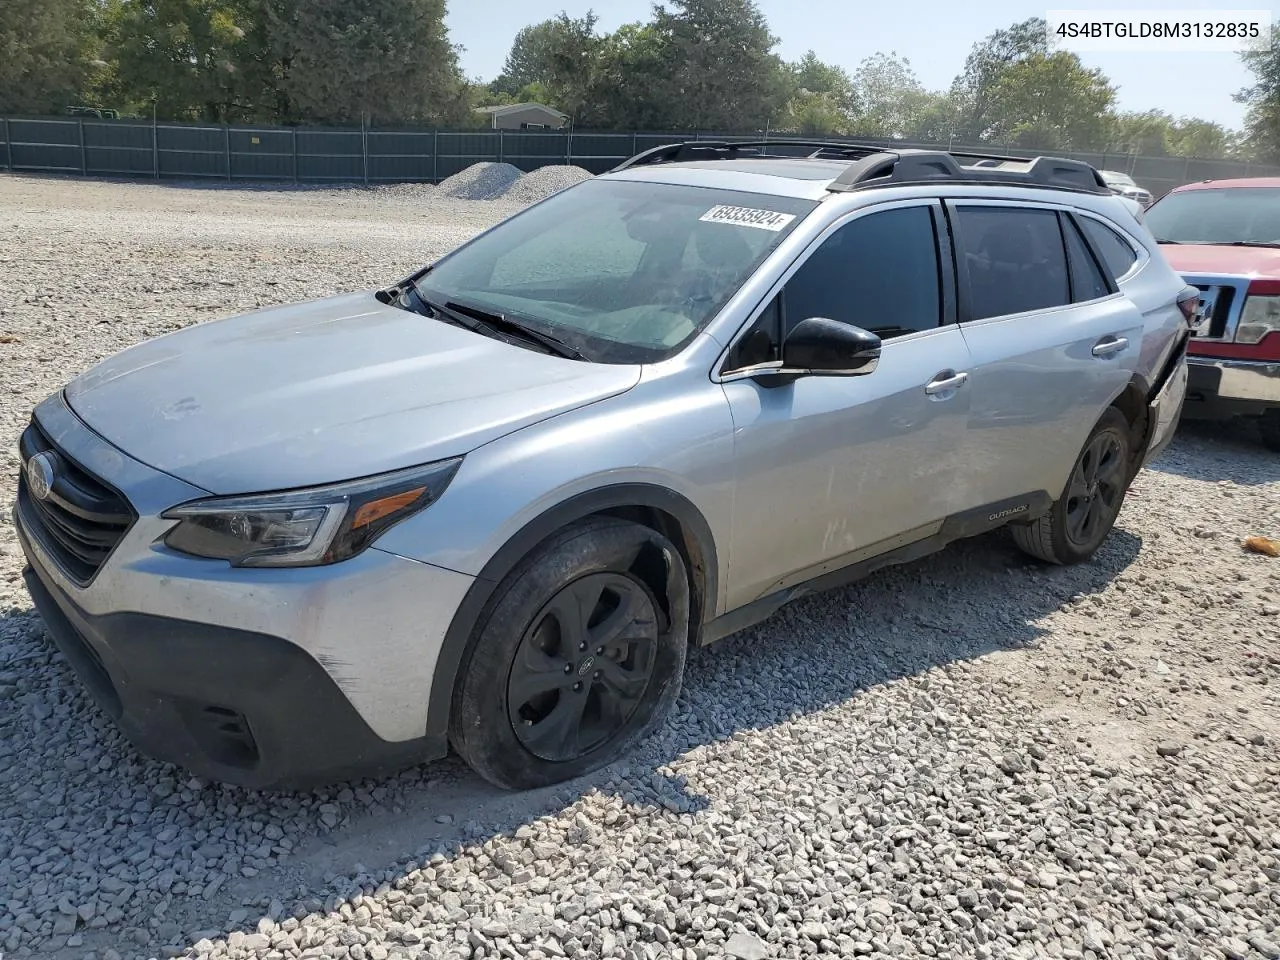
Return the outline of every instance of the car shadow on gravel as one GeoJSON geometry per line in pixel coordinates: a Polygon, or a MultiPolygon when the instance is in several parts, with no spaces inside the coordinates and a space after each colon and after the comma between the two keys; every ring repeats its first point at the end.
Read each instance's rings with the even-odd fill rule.
{"type": "Polygon", "coordinates": [[[691,651],[683,693],[667,725],[626,761],[579,781],[516,795],[491,788],[454,757],[382,780],[342,785],[304,795],[263,794],[194,780],[180,770],[139,757],[83,693],[65,663],[42,641],[40,618],[29,609],[0,614],[0,899],[15,908],[11,926],[0,922],[0,951],[17,926],[28,931],[12,940],[42,956],[83,958],[88,950],[114,948],[125,956],[159,956],[237,931],[256,935],[259,922],[333,910],[339,901],[393,882],[429,861],[450,862],[462,847],[514,834],[544,816],[557,815],[589,792],[616,793],[626,804],[692,814],[716,801],[670,770],[695,750],[859,698],[898,680],[991,654],[1033,648],[1044,634],[1040,621],[1074,599],[1101,591],[1136,560],[1142,540],[1119,528],[1091,563],[1066,569],[1032,563],[1001,533],[954,545],[940,555],[879,573],[844,589],[795,601],[763,624],[705,649],[691,651]]]}
{"type": "Polygon", "coordinates": [[[1280,455],[1267,449],[1263,444],[1255,422],[1244,419],[1226,421],[1184,420],[1180,422],[1173,442],[1160,458],[1149,465],[1148,469],[1199,481],[1227,481],[1244,486],[1256,486],[1280,482],[1280,455]]]}

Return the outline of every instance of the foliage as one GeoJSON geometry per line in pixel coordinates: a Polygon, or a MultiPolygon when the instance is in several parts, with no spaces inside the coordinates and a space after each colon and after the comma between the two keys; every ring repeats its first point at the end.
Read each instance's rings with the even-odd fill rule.
{"type": "Polygon", "coordinates": [[[540,102],[554,105],[572,117],[579,117],[591,101],[601,42],[595,31],[598,18],[589,10],[585,16],[575,19],[564,13],[553,19],[522,29],[516,36],[502,74],[493,85],[495,90],[515,95],[518,102],[540,102]]]}
{"type": "Polygon", "coordinates": [[[390,123],[461,120],[466,110],[456,51],[450,44],[444,25],[445,0],[265,0],[268,44],[278,67],[279,114],[289,120],[390,123]]]}
{"type": "Polygon", "coordinates": [[[1000,125],[996,112],[997,91],[1006,72],[1032,55],[1048,55],[1047,22],[1040,18],[1030,18],[993,33],[975,45],[967,58],[962,72],[953,83],[951,92],[957,115],[955,135],[963,141],[981,142],[990,138],[1000,125]]]}
{"type": "Polygon", "coordinates": [[[852,79],[842,68],[822,62],[812,50],[797,62],[788,66],[788,75],[784,77],[788,90],[785,108],[777,125],[778,131],[808,136],[847,135],[858,112],[858,99],[852,79]]]}
{"type": "Polygon", "coordinates": [[[601,41],[589,110],[582,118],[583,125],[601,128],[640,130],[661,130],[669,125],[674,106],[666,99],[669,80],[668,67],[668,50],[665,38],[651,25],[637,23],[625,25],[601,41]]]}
{"type": "Polygon", "coordinates": [[[786,96],[782,62],[773,51],[778,42],[754,0],[673,0],[673,7],[655,6],[653,28],[662,47],[661,55],[665,76],[657,77],[666,102],[676,109],[672,118],[676,129],[733,129],[737,127],[765,128],[780,109],[786,96]]]}
{"type": "Polygon", "coordinates": [[[918,80],[907,59],[900,57],[895,53],[878,53],[864,60],[855,72],[854,79],[860,110],[854,125],[854,132],[861,135],[879,138],[910,138],[918,132],[921,117],[931,97],[918,80]]]}
{"type": "Polygon", "coordinates": [[[1236,95],[1236,100],[1248,106],[1245,134],[1245,146],[1251,159],[1280,164],[1280,23],[1272,28],[1271,46],[1269,50],[1242,53],[1242,60],[1253,75],[1254,83],[1236,95]]]}
{"type": "Polygon", "coordinates": [[[476,107],[528,101],[544,103],[570,115],[576,128],[737,133],[770,131],[961,145],[1012,145],[1041,150],[1086,150],[1178,156],[1243,156],[1280,162],[1280,25],[1271,51],[1244,54],[1255,82],[1236,97],[1250,108],[1245,138],[1210,121],[1155,112],[1115,112],[1112,83],[1068,52],[1050,52],[1044,19],[1030,18],[993,32],[972,47],[961,72],[945,92],[925,89],[906,59],[892,52],[876,54],[849,71],[810,52],[786,64],[756,0],[663,0],[647,20],[602,33],[595,12],[572,17],[567,12],[517,31],[501,75],[490,83],[464,80],[445,25],[446,0],[0,0],[0,112],[39,113],[84,103],[188,120],[332,123],[487,125],[476,107]]]}
{"type": "Polygon", "coordinates": [[[37,114],[59,112],[62,108],[81,102],[84,94],[103,82],[107,74],[107,66],[99,57],[101,28],[99,6],[91,0],[1,0],[0,5],[0,112],[37,114]]]}
{"type": "Polygon", "coordinates": [[[992,140],[1035,149],[1086,149],[1104,140],[1109,125],[1107,117],[1115,99],[1115,90],[1100,70],[1085,68],[1074,53],[1057,52],[1052,54],[1034,53],[1005,69],[990,92],[988,115],[992,140]]]}

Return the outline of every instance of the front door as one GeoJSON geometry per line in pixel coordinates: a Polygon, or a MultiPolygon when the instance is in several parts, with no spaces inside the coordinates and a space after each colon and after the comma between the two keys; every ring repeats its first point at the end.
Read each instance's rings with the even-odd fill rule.
{"type": "Polygon", "coordinates": [[[815,244],[733,346],[721,371],[734,422],[736,474],[727,599],[729,610],[849,563],[934,533],[948,515],[962,508],[956,485],[969,410],[969,354],[962,335],[949,316],[951,277],[940,270],[939,245],[944,234],[940,204],[912,201],[864,210],[832,228],[815,244]],[[811,316],[839,320],[873,331],[884,340],[878,368],[866,376],[808,376],[778,385],[749,375],[748,370],[780,362],[780,344],[787,330],[811,316]]]}

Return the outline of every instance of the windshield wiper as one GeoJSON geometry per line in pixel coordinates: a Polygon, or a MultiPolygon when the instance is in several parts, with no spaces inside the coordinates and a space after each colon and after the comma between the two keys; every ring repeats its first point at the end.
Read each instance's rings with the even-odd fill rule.
{"type": "Polygon", "coordinates": [[[1243,240],[1241,241],[1233,241],[1220,243],[1215,245],[1239,247],[1250,247],[1273,248],[1280,247],[1280,242],[1268,241],[1251,241],[1243,240]]]}
{"type": "Polygon", "coordinates": [[[467,317],[496,329],[516,334],[564,358],[581,361],[589,361],[588,357],[580,351],[552,335],[536,329],[503,314],[460,303],[449,301],[443,307],[444,312],[467,317]]]}
{"type": "Polygon", "coordinates": [[[1156,243],[1164,245],[1179,245],[1183,242],[1169,239],[1156,238],[1156,243]]]}

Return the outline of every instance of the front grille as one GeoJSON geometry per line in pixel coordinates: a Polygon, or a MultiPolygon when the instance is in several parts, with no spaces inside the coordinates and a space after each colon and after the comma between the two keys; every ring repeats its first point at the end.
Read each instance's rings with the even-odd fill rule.
{"type": "Polygon", "coordinates": [[[22,435],[19,445],[22,468],[19,479],[19,507],[39,527],[34,532],[65,573],[79,585],[88,584],[137,518],[125,499],[59,451],[33,421],[22,435]],[[40,453],[50,454],[54,464],[54,480],[46,497],[39,499],[34,496],[26,476],[26,463],[40,453]]]}
{"type": "Polygon", "coordinates": [[[1197,339],[1220,340],[1227,339],[1228,324],[1238,291],[1234,285],[1222,284],[1194,283],[1201,293],[1199,308],[1201,312],[1201,320],[1193,334],[1197,339]]]}

